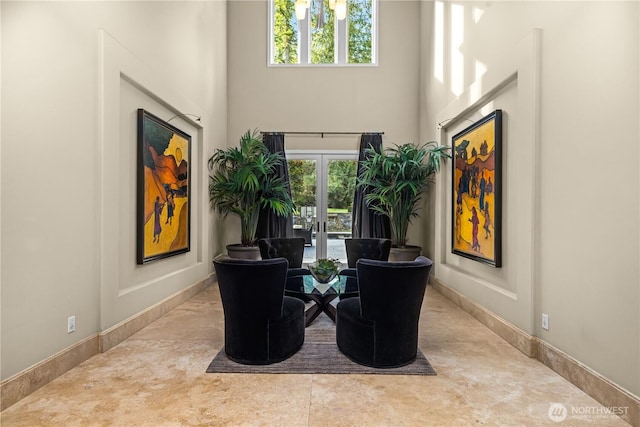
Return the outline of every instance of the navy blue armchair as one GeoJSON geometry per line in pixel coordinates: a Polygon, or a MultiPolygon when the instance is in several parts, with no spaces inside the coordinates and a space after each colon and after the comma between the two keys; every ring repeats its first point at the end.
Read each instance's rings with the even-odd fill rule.
{"type": "Polygon", "coordinates": [[[347,277],[345,287],[345,294],[341,295],[341,299],[357,296],[358,290],[356,264],[359,259],[368,259],[386,261],[388,260],[391,247],[391,240],[382,238],[355,238],[353,239],[345,239],[345,246],[347,257],[347,268],[342,270],[340,274],[347,277]]]}
{"type": "Polygon", "coordinates": [[[300,293],[303,289],[303,280],[301,276],[310,274],[307,268],[301,268],[304,256],[305,239],[301,237],[295,237],[291,238],[263,238],[258,240],[258,244],[262,259],[286,258],[289,262],[289,266],[287,274],[287,280],[285,288],[285,295],[296,297],[306,302],[310,300],[300,293]]]}
{"type": "Polygon", "coordinates": [[[336,340],[340,351],[352,360],[360,364],[380,368],[393,368],[411,363],[417,355],[419,317],[428,278],[433,262],[427,258],[421,256],[410,262],[393,262],[362,259],[357,262],[357,271],[359,290],[359,296],[342,300],[337,304],[336,327],[336,340]]]}
{"type": "Polygon", "coordinates": [[[285,360],[297,352],[303,346],[305,326],[305,306],[301,300],[284,295],[288,266],[287,260],[283,258],[268,260],[242,260],[229,258],[224,260],[214,260],[214,264],[224,312],[225,334],[225,353],[230,359],[243,364],[269,364],[285,360]]]}

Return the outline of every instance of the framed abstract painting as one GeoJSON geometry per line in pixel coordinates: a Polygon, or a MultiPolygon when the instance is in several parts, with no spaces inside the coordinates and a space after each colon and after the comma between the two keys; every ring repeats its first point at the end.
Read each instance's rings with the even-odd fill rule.
{"type": "Polygon", "coordinates": [[[141,264],[190,251],[190,169],[191,137],[187,134],[143,109],[138,109],[137,126],[138,161],[137,166],[137,263],[141,264]]]}
{"type": "Polygon", "coordinates": [[[452,253],[496,267],[501,267],[501,213],[502,173],[501,169],[502,147],[502,110],[496,110],[452,137],[452,143],[454,160],[452,170],[452,253]]]}

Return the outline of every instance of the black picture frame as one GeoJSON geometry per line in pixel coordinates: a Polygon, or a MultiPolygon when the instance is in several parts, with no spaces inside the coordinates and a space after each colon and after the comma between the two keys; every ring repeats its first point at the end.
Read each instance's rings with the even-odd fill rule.
{"type": "Polygon", "coordinates": [[[502,141],[503,135],[502,110],[496,110],[452,137],[453,160],[452,165],[452,198],[451,202],[452,212],[451,243],[452,253],[467,258],[498,268],[502,266],[502,141]]]}
{"type": "Polygon", "coordinates": [[[191,200],[189,180],[191,175],[191,136],[158,117],[143,109],[137,109],[137,143],[138,147],[137,170],[137,264],[144,264],[190,251],[191,219],[190,221],[191,200]]]}

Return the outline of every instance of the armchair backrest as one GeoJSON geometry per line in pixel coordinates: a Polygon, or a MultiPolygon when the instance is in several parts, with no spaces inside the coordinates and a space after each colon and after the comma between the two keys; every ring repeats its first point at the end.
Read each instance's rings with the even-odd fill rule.
{"type": "Polygon", "coordinates": [[[228,259],[221,261],[214,260],[214,265],[223,306],[225,321],[237,328],[247,328],[247,333],[252,333],[251,328],[259,329],[261,324],[267,325],[268,320],[281,317],[288,264],[287,260],[283,258],[265,260],[250,260],[228,259]]]}
{"type": "Polygon", "coordinates": [[[284,258],[288,260],[289,268],[301,268],[303,263],[305,239],[301,237],[296,238],[265,238],[257,240],[260,251],[263,260],[277,258],[284,258]]]}
{"type": "Polygon", "coordinates": [[[406,324],[417,323],[419,317],[430,270],[433,264],[428,258],[420,256],[415,261],[403,262],[393,262],[362,259],[357,262],[357,273],[359,284],[361,307],[361,314],[363,318],[383,323],[406,324]]]}
{"type": "Polygon", "coordinates": [[[367,259],[384,261],[388,260],[391,247],[391,239],[373,238],[360,238],[358,239],[345,239],[345,247],[347,255],[347,263],[349,268],[355,268],[356,264],[359,259],[367,259]]]}

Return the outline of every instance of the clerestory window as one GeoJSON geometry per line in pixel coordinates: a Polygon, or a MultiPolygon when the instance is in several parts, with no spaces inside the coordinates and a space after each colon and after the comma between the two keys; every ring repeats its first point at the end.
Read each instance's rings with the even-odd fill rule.
{"type": "Polygon", "coordinates": [[[377,0],[269,0],[269,65],[377,65],[377,0]]]}

